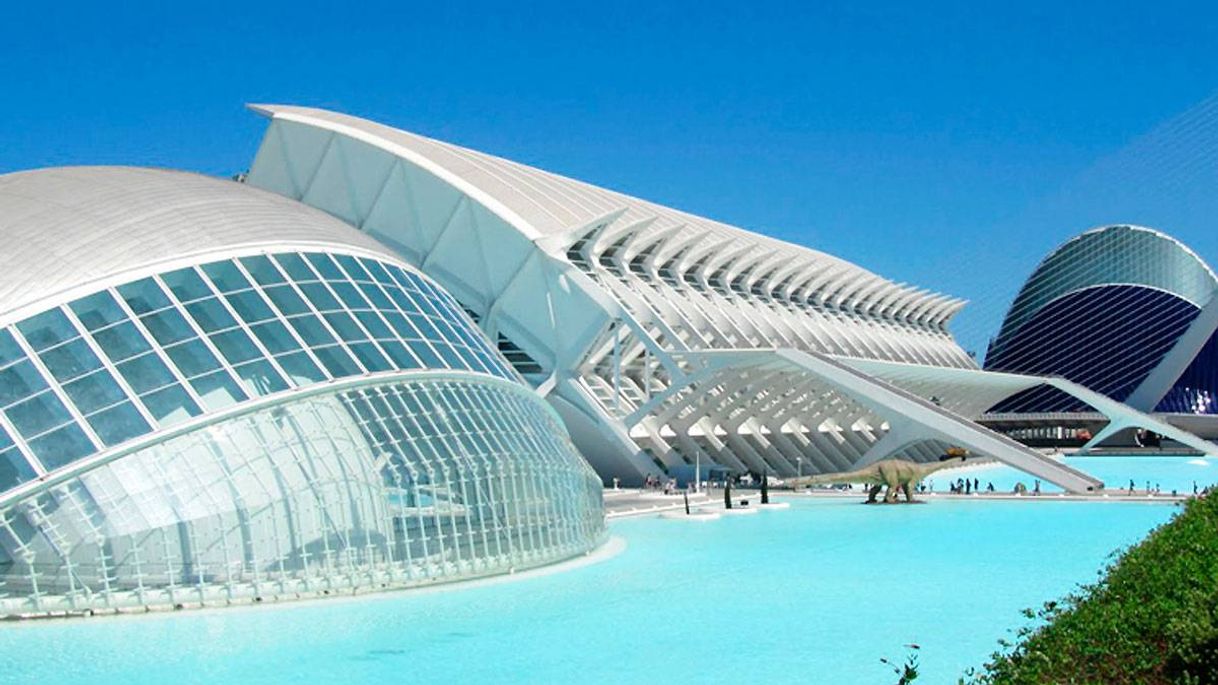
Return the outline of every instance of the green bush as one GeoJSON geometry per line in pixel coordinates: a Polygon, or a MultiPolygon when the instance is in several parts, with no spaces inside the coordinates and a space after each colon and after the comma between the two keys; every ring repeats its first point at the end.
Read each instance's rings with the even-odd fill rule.
{"type": "Polygon", "coordinates": [[[1121,553],[1095,584],[1084,586],[1060,602],[1048,602],[1038,611],[1026,610],[1025,616],[1041,620],[1033,627],[1019,629],[1015,643],[1004,642],[980,674],[968,674],[969,682],[988,685],[1045,684],[1136,684],[1141,685],[1218,683],[1218,492],[1188,502],[1172,520],[1154,530],[1145,540],[1121,553]]]}

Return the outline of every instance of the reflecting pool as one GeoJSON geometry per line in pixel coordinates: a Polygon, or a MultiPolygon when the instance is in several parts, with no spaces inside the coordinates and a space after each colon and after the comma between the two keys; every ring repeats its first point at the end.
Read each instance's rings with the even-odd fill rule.
{"type": "Polygon", "coordinates": [[[896,681],[879,658],[904,659],[906,643],[919,643],[924,683],[952,683],[966,667],[982,663],[1009,629],[1023,624],[1020,609],[1054,598],[1095,577],[1112,550],[1134,542],[1177,510],[1172,504],[1122,503],[936,501],[916,506],[868,507],[849,500],[797,498],[791,508],[700,523],[650,518],[617,521],[610,528],[628,544],[618,556],[566,572],[449,592],[407,592],[350,599],[145,616],[0,625],[0,683],[229,683],[595,683],[712,682],[889,683],[896,681]]]}

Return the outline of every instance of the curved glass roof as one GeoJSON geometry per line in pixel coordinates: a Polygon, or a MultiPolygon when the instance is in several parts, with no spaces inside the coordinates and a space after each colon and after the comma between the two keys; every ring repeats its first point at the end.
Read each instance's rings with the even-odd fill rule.
{"type": "Polygon", "coordinates": [[[996,350],[1042,307],[1065,294],[1095,285],[1140,285],[1170,293],[1202,308],[1218,291],[1218,279],[1207,265],[1186,246],[1162,232],[1138,226],[1114,225],[1088,231],[1066,242],[1047,256],[1029,278],[1014,300],[995,342],[996,350]]]}
{"type": "Polygon", "coordinates": [[[452,298],[414,270],[389,262],[334,250],[249,255],[183,267],[108,287],[23,319],[0,330],[0,492],[103,450],[238,403],[308,385],[351,376],[422,369],[443,369],[479,373],[519,382],[519,378],[452,298]]]}

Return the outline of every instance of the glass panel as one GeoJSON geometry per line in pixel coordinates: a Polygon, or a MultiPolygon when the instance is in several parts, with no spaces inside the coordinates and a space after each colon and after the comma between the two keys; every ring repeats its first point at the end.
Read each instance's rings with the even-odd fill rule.
{"type": "Polygon", "coordinates": [[[354,313],[357,319],[371,335],[375,339],[392,339],[395,337],[384,323],[375,313],[368,311],[361,311],[354,313]]]}
{"type": "Polygon", "coordinates": [[[405,316],[399,313],[393,312],[382,312],[382,316],[387,320],[394,330],[399,338],[410,340],[421,339],[421,335],[414,327],[410,325],[405,316]]]}
{"type": "Polygon", "coordinates": [[[338,378],[362,374],[362,372],[348,354],[341,348],[334,346],[313,349],[313,352],[333,377],[338,378]]]}
{"type": "Polygon", "coordinates": [[[436,346],[437,352],[442,356],[445,361],[444,366],[451,369],[459,370],[467,368],[465,361],[460,358],[450,345],[440,344],[436,346]]]}
{"type": "Polygon", "coordinates": [[[170,306],[170,301],[156,281],[150,278],[117,287],[118,292],[137,315],[148,313],[170,306]]]}
{"type": "Polygon", "coordinates": [[[226,296],[230,304],[240,317],[247,323],[253,323],[273,319],[275,315],[270,308],[256,292],[246,291],[226,296]]]}
{"type": "Polygon", "coordinates": [[[179,385],[175,385],[141,397],[141,401],[162,427],[175,424],[200,414],[201,410],[184,388],[179,385]]]}
{"type": "Polygon", "coordinates": [[[250,328],[272,355],[283,353],[299,349],[299,345],[285,326],[277,321],[272,321],[255,325],[250,328]]]}
{"type": "Polygon", "coordinates": [[[83,340],[78,339],[66,344],[41,352],[39,356],[50,372],[58,381],[65,382],[102,367],[101,362],[93,352],[83,340]]]}
{"type": "Polygon", "coordinates": [[[452,330],[455,333],[457,342],[463,343],[468,347],[476,349],[480,346],[476,334],[467,327],[462,320],[451,320],[450,318],[449,323],[452,330]]]}
{"type": "Polygon", "coordinates": [[[39,351],[79,336],[76,329],[62,312],[56,308],[26,319],[18,323],[17,327],[34,350],[39,351]]]}
{"type": "Polygon", "coordinates": [[[420,315],[409,315],[410,321],[420,332],[425,339],[430,341],[437,342],[445,340],[436,329],[427,317],[420,315]]]}
{"type": "Polygon", "coordinates": [[[315,308],[320,311],[331,311],[341,309],[337,299],[327,290],[325,286],[319,283],[306,283],[299,286],[315,308]]]}
{"type": "Polygon", "coordinates": [[[400,310],[408,315],[416,315],[421,313],[421,309],[412,297],[419,297],[419,295],[409,296],[405,291],[400,288],[394,288],[386,286],[385,290],[400,310]]]}
{"type": "Polygon", "coordinates": [[[70,306],[87,330],[94,330],[127,319],[126,314],[118,304],[109,292],[103,291],[72,302],[70,306]]]}
{"type": "Polygon", "coordinates": [[[94,447],[81,428],[73,423],[58,429],[42,437],[29,441],[30,449],[48,470],[60,467],[94,452],[94,447]]]}
{"type": "Polygon", "coordinates": [[[76,380],[63,386],[65,392],[76,407],[82,414],[88,414],[123,400],[126,396],[109,371],[102,370],[76,380]]]}
{"type": "Polygon", "coordinates": [[[150,431],[150,427],[147,422],[131,402],[124,402],[122,404],[89,417],[88,421],[104,444],[112,446],[150,431]]]}
{"type": "Polygon", "coordinates": [[[191,385],[199,396],[208,410],[217,410],[247,399],[247,396],[233,379],[224,371],[219,371],[190,381],[191,385]]]}
{"type": "Polygon", "coordinates": [[[92,336],[112,362],[118,362],[145,352],[151,349],[150,345],[132,323],[128,321],[93,333],[92,336]]]}
{"type": "Polygon", "coordinates": [[[368,340],[368,336],[362,331],[351,316],[344,312],[334,312],[324,314],[324,317],[333,329],[346,341],[361,341],[368,340]]]}
{"type": "Polygon", "coordinates": [[[202,266],[203,272],[211,279],[213,284],[222,292],[228,293],[251,288],[250,283],[232,261],[221,261],[202,266]]]}
{"type": "Polygon", "coordinates": [[[375,308],[392,310],[394,307],[392,303],[379,287],[370,283],[359,283],[359,288],[364,295],[372,303],[375,308]]]}
{"type": "Polygon", "coordinates": [[[246,257],[239,259],[241,263],[252,276],[257,283],[264,286],[277,283],[283,283],[285,279],[271,261],[270,259],[262,255],[246,257]]]}
{"type": "Polygon", "coordinates": [[[167,345],[196,336],[194,330],[183,315],[175,309],[166,309],[159,312],[147,315],[141,317],[141,321],[148,329],[154,339],[162,345],[167,345]]]}
{"type": "Polygon", "coordinates": [[[304,256],[323,278],[327,280],[343,280],[344,276],[328,255],[317,253],[309,253],[304,256]]]}
{"type": "Polygon", "coordinates": [[[266,395],[284,390],[289,387],[282,377],[268,361],[255,361],[235,368],[236,373],[246,391],[252,395],[266,395]]]}
{"type": "Polygon", "coordinates": [[[418,281],[411,272],[399,267],[391,265],[386,265],[387,269],[401,287],[410,290],[418,291],[419,287],[418,281]]]}
{"type": "Polygon", "coordinates": [[[298,352],[277,357],[276,360],[296,385],[305,385],[326,380],[326,376],[304,352],[298,352]]]}
{"type": "Polygon", "coordinates": [[[179,301],[185,303],[214,295],[211,290],[193,268],[186,268],[160,275],[162,280],[179,301]]]}
{"type": "Polygon", "coordinates": [[[445,368],[441,360],[429,345],[421,341],[410,346],[411,351],[420,358],[424,368],[445,368]]]}
{"type": "Polygon", "coordinates": [[[28,360],[24,360],[0,371],[0,406],[5,406],[48,387],[44,378],[28,360]]]}
{"type": "Polygon", "coordinates": [[[286,272],[292,280],[299,283],[318,280],[317,276],[308,266],[298,254],[290,253],[286,254],[275,255],[274,258],[286,272]]]}
{"type": "Polygon", "coordinates": [[[24,357],[24,353],[18,345],[8,329],[0,329],[0,367],[24,357]]]}
{"type": "Polygon", "coordinates": [[[189,378],[220,368],[220,364],[213,353],[199,340],[195,339],[166,349],[166,353],[171,361],[181,372],[183,376],[189,378]]]}
{"type": "Polygon", "coordinates": [[[329,284],[348,309],[369,309],[370,305],[360,294],[356,287],[350,283],[342,282],[336,282],[329,284]]]}
{"type": "Polygon", "coordinates": [[[432,298],[424,295],[412,295],[412,297],[423,314],[434,318],[438,318],[441,316],[435,307],[432,298]]]}
{"type": "Polygon", "coordinates": [[[4,411],[18,432],[24,437],[28,438],[46,431],[54,427],[72,421],[71,416],[61,401],[51,391],[46,391],[12,406],[4,411]]]}
{"type": "Polygon", "coordinates": [[[21,453],[15,447],[0,451],[0,492],[10,489],[21,483],[30,481],[35,477],[35,473],[21,453]]]}
{"type": "Polygon", "coordinates": [[[212,332],[224,329],[235,327],[238,323],[217,300],[213,298],[185,305],[188,312],[199,326],[206,332],[212,332]]]}
{"type": "Polygon", "coordinates": [[[460,346],[451,347],[462,361],[461,368],[469,370],[482,372],[487,370],[481,363],[476,354],[467,348],[460,346]]]}
{"type": "Polygon", "coordinates": [[[377,261],[360,257],[359,261],[377,282],[386,285],[391,285],[395,283],[392,278],[382,265],[377,261]]]}
{"type": "Polygon", "coordinates": [[[175,379],[171,372],[157,355],[149,353],[117,365],[119,371],[138,395],[174,383],[175,379]]]}
{"type": "Polygon", "coordinates": [[[353,256],[337,254],[332,256],[339,264],[350,279],[370,281],[372,279],[353,256]]]}
{"type": "Polygon", "coordinates": [[[376,347],[371,343],[357,343],[351,345],[350,348],[367,370],[371,372],[391,370],[392,366],[389,363],[376,347]]]}
{"type": "Polygon", "coordinates": [[[209,337],[213,343],[230,364],[235,364],[263,357],[262,353],[258,349],[243,330],[236,329],[221,333],[215,334],[209,337]]]}
{"type": "Polygon", "coordinates": [[[389,356],[397,367],[404,370],[409,369],[420,368],[420,362],[409,351],[403,344],[393,341],[380,341],[381,346],[389,356]]]}
{"type": "Polygon", "coordinates": [[[286,316],[290,316],[310,311],[308,306],[300,296],[288,285],[267,287],[264,291],[279,310],[286,316]]]}
{"type": "Polygon", "coordinates": [[[301,315],[287,320],[310,348],[335,343],[335,339],[314,315],[301,315]]]}

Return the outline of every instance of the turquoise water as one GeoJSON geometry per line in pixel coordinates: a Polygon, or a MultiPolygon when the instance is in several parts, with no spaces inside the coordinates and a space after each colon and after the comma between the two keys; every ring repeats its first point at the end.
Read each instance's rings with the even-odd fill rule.
{"type": "Polygon", "coordinates": [[[965,668],[982,663],[1009,629],[1022,624],[1019,610],[1059,596],[1095,576],[1112,550],[1134,542],[1177,510],[1169,504],[939,501],[917,506],[866,507],[849,500],[798,499],[791,508],[700,523],[649,518],[615,522],[610,529],[628,543],[624,552],[606,561],[561,573],[451,592],[400,593],[354,599],[148,616],[0,625],[0,683],[244,684],[281,683],[590,683],[715,682],[890,683],[896,680],[879,658],[903,659],[907,642],[920,643],[924,683],[952,683],[965,668]]]}
{"type": "MultiPolygon", "coordinates": [[[[1192,494],[1194,482],[1200,488],[1218,483],[1218,459],[1195,457],[1164,456],[1144,457],[1100,456],[1096,457],[1069,457],[1064,460],[1069,465],[1082,470],[1103,480],[1109,489],[1127,489],[1131,478],[1135,481],[1135,490],[1146,490],[1148,482],[1152,488],[1158,486],[1164,494],[1176,489],[1180,494],[1192,494]]],[[[946,492],[949,486],[948,481],[967,476],[979,480],[982,488],[991,481],[997,491],[1011,492],[1017,482],[1021,481],[1031,490],[1034,485],[1034,478],[1008,466],[993,465],[957,471],[948,471],[933,475],[929,480],[936,491],[946,492]]],[[[1042,481],[1041,486],[1043,492],[1061,492],[1060,488],[1042,481]]]]}

